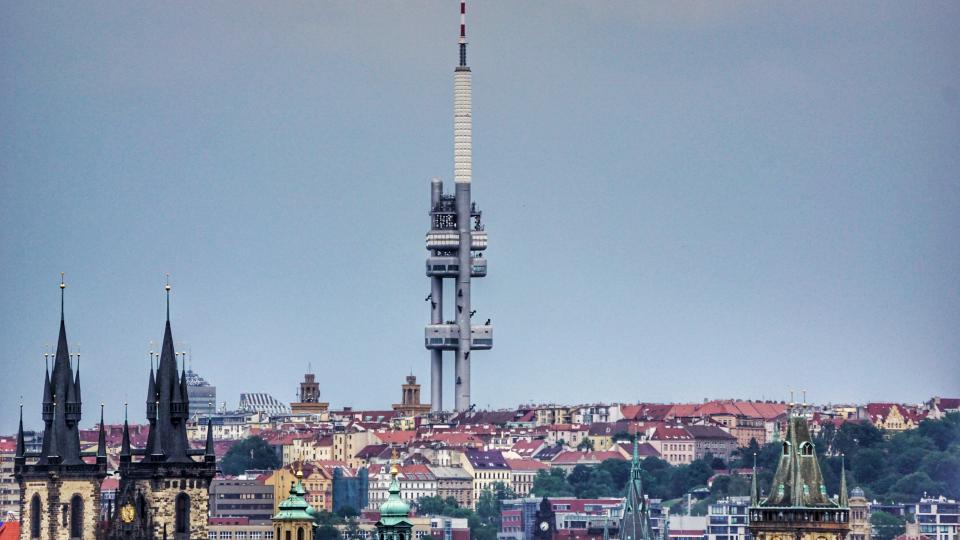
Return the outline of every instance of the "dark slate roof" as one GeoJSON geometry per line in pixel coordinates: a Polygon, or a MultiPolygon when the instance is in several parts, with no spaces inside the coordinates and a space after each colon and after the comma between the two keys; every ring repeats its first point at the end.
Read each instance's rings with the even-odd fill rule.
{"type": "Polygon", "coordinates": [[[695,439],[715,439],[736,440],[736,437],[716,426],[708,425],[690,425],[685,428],[695,439]]]}

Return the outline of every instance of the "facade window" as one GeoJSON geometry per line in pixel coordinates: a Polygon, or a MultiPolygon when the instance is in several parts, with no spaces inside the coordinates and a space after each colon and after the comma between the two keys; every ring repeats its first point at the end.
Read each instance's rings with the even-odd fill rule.
{"type": "Polygon", "coordinates": [[[297,531],[297,540],[305,540],[303,527],[299,527],[297,531]]]}
{"type": "Polygon", "coordinates": [[[30,538],[40,538],[40,530],[41,506],[39,494],[34,494],[30,504],[30,538]]]}
{"type": "Polygon", "coordinates": [[[179,535],[187,535],[190,531],[190,497],[185,493],[181,493],[176,497],[175,510],[175,533],[179,535]]]}
{"type": "Polygon", "coordinates": [[[71,539],[79,539],[83,537],[83,510],[84,503],[82,498],[79,494],[75,494],[71,499],[70,505],[71,509],[70,534],[71,539]]]}

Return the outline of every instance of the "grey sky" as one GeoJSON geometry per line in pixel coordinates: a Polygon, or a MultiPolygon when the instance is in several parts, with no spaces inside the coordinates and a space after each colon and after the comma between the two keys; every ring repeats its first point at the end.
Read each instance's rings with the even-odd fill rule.
{"type": "MultiPolygon", "coordinates": [[[[475,356],[473,395],[478,406],[507,406],[526,401],[699,400],[705,397],[784,398],[789,387],[808,389],[813,400],[920,400],[935,394],[960,394],[960,52],[960,4],[955,2],[669,3],[474,2],[469,6],[470,64],[474,71],[474,192],[490,234],[489,275],[474,287],[476,317],[495,321],[495,349],[475,356]]],[[[56,343],[59,271],[67,271],[67,337],[81,353],[86,425],[103,399],[110,420],[118,420],[128,397],[133,421],[142,421],[150,342],[163,334],[163,272],[173,274],[173,335],[193,352],[193,365],[233,407],[241,391],[264,391],[288,401],[309,362],[320,375],[321,393],[335,406],[388,408],[409,370],[429,385],[429,357],[422,344],[429,284],[423,273],[430,176],[452,177],[452,71],[456,61],[457,8],[455,2],[303,3],[5,3],[0,8],[0,360],[0,432],[14,430],[18,395],[24,394],[27,425],[39,426],[44,343],[56,343]]]]}

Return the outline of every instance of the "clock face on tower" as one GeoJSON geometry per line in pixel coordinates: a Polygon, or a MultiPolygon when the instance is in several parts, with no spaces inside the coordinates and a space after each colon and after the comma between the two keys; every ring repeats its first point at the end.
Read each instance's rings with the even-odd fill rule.
{"type": "Polygon", "coordinates": [[[542,521],[539,526],[540,530],[544,532],[548,531],[550,527],[549,523],[545,521],[542,521]]]}
{"type": "Polygon", "coordinates": [[[134,520],[135,516],[135,510],[134,505],[128,504],[120,508],[120,514],[121,520],[125,523],[130,523],[134,520]]]}

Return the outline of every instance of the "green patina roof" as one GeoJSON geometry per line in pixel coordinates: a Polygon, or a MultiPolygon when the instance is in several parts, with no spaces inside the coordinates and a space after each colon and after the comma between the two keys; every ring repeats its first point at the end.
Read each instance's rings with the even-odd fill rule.
{"type": "Polygon", "coordinates": [[[271,519],[274,521],[314,521],[315,511],[307,502],[305,498],[306,492],[302,484],[302,473],[297,472],[297,480],[291,487],[289,497],[283,501],[278,506],[278,513],[271,519]]]}
{"type": "Polygon", "coordinates": [[[390,527],[402,524],[410,525],[409,517],[410,509],[410,505],[403,500],[400,495],[400,486],[397,478],[398,472],[395,464],[391,471],[392,479],[388,490],[389,494],[388,499],[380,506],[380,519],[377,525],[390,527]]]}
{"type": "Polygon", "coordinates": [[[642,471],[639,458],[637,437],[635,437],[631,465],[630,478],[627,483],[624,504],[624,511],[620,525],[620,538],[624,540],[649,540],[653,537],[649,517],[649,510],[643,493],[642,480],[642,471]]]}
{"type": "Polygon", "coordinates": [[[760,507],[823,508],[837,508],[841,505],[828,496],[806,420],[803,416],[791,416],[788,421],[787,433],[783,441],[781,455],[769,495],[763,500],[755,504],[760,507]]]}

